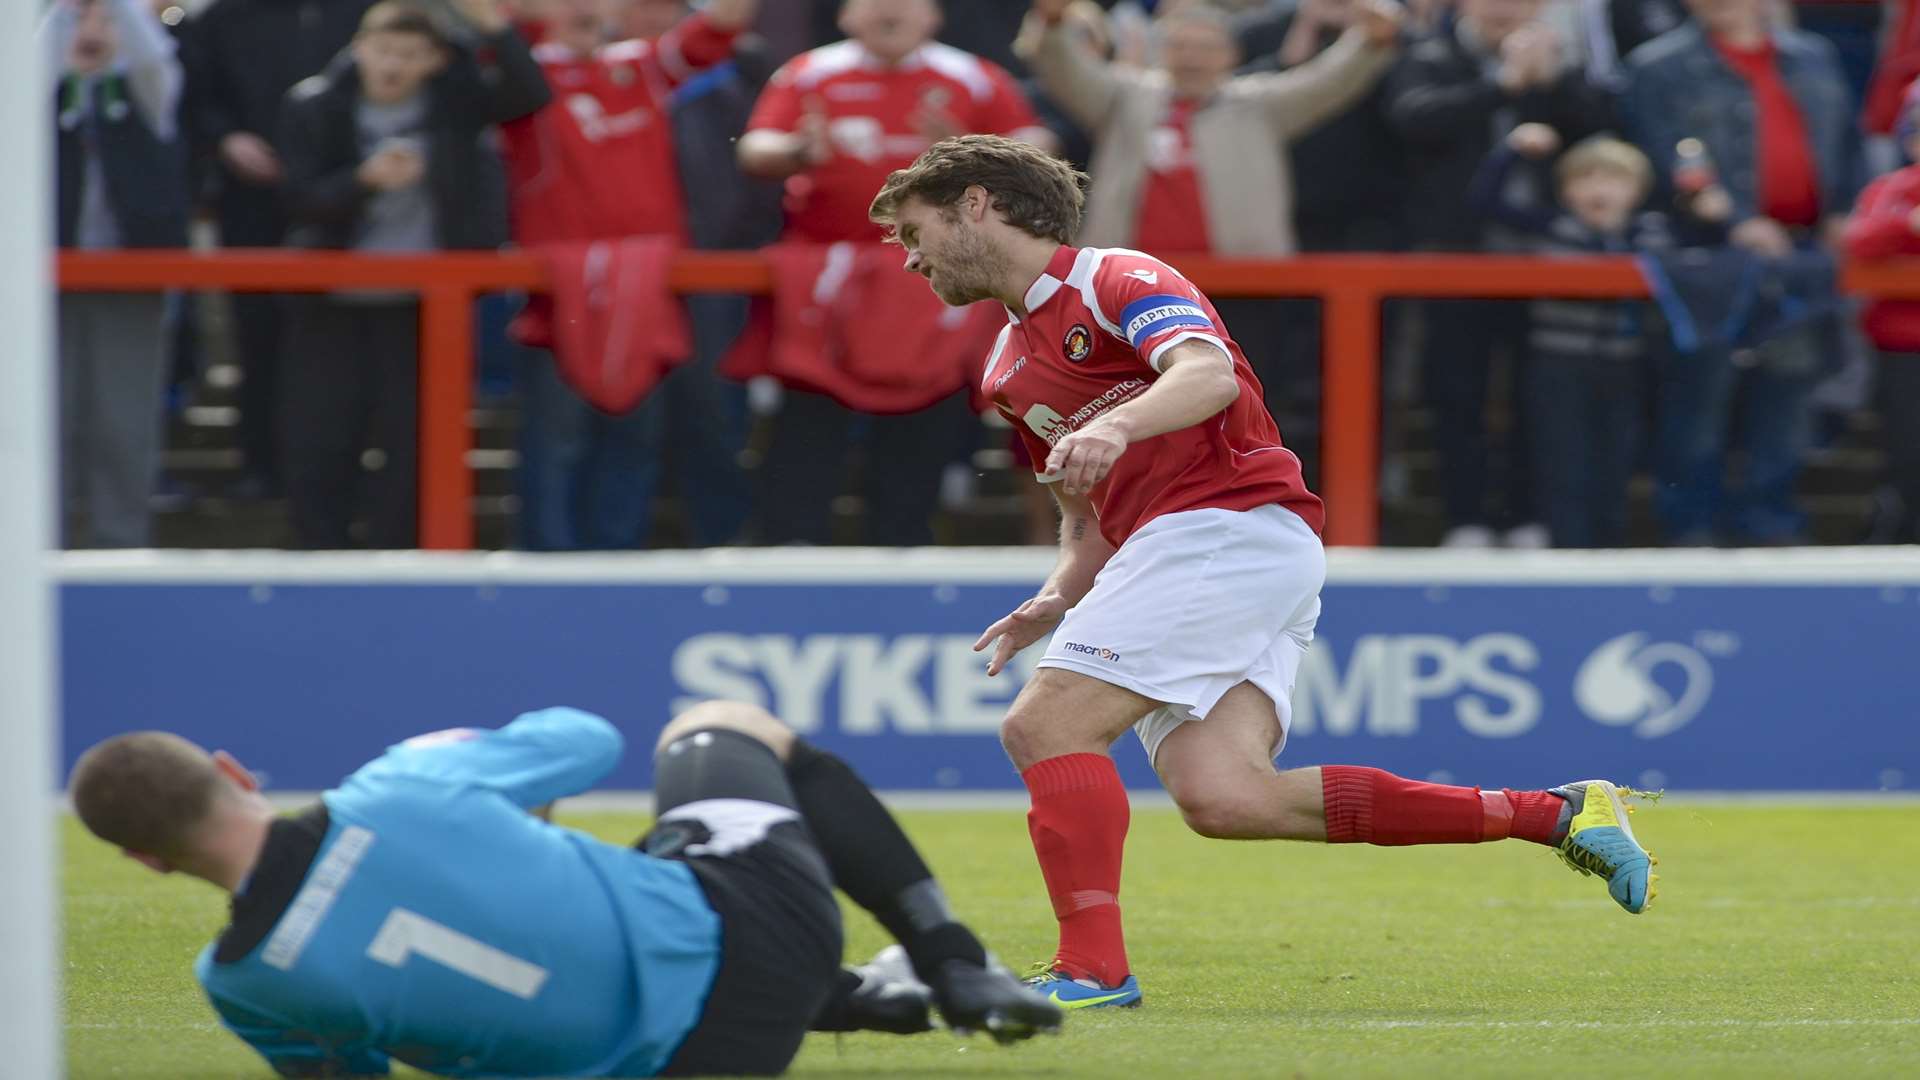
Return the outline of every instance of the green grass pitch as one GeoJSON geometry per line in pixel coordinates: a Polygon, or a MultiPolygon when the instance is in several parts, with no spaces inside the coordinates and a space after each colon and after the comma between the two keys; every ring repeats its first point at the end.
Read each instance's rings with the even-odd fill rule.
{"type": "MultiPolygon", "coordinates": [[[[1134,966],[1147,992],[1144,1009],[1074,1015],[1062,1036],[1007,1049],[937,1033],[914,1038],[814,1036],[794,1069],[807,1076],[1286,1077],[1417,1076],[1804,1077],[1920,1076],[1920,803],[1803,807],[1668,801],[1638,813],[1635,828],[1662,858],[1662,897],[1644,917],[1618,911],[1597,881],[1570,873],[1543,849],[1522,843],[1398,850],[1206,841],[1186,833],[1171,810],[1138,810],[1130,837],[1124,898],[1134,966]]],[[[270,1075],[240,1044],[218,1028],[189,974],[192,956],[224,923],[224,898],[198,882],[156,878],[88,837],[65,822],[66,995],[70,1076],[201,1079],[270,1075]]],[[[955,811],[905,816],[962,911],[1009,964],[1022,965],[1051,946],[1051,920],[1019,812],[955,811]]],[[[636,814],[564,814],[561,819],[611,840],[628,842],[645,824],[636,814]]],[[[885,942],[870,918],[849,912],[850,955],[863,958],[885,942]]]]}

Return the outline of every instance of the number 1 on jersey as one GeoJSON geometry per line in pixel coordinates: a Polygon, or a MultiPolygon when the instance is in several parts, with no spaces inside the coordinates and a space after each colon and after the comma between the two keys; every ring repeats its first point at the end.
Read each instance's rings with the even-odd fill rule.
{"type": "Polygon", "coordinates": [[[367,957],[397,969],[405,966],[410,956],[415,954],[501,991],[528,1000],[536,996],[550,974],[546,969],[500,950],[407,909],[394,907],[366,951],[367,957]]]}

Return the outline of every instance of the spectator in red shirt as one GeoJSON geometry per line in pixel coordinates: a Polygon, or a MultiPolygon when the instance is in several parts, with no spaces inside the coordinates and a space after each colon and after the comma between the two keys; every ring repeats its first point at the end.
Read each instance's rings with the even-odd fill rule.
{"type": "MultiPolygon", "coordinates": [[[[1920,300],[1879,300],[1867,307],[1864,328],[1881,355],[1878,375],[1882,420],[1890,477],[1901,502],[1901,515],[1892,542],[1920,543],[1920,300]]],[[[1896,139],[1910,165],[1877,179],[1865,189],[1845,230],[1847,254],[1857,259],[1920,258],[1920,79],[1911,84],[1896,120],[1896,139]]]]}
{"type": "MultiPolygon", "coordinates": [[[[1295,253],[1294,176],[1288,153],[1290,144],[1357,105],[1374,89],[1397,55],[1402,11],[1389,0],[1358,2],[1330,17],[1343,21],[1331,44],[1287,70],[1233,75],[1242,55],[1227,16],[1213,7],[1192,5],[1161,16],[1155,27],[1159,64],[1146,71],[1100,60],[1066,20],[1066,0],[1039,0],[1033,7],[1035,21],[1047,27],[1034,37],[1033,61],[1038,83],[1093,138],[1092,184],[1080,241],[1088,246],[1136,248],[1178,261],[1181,253],[1277,257],[1295,253]]],[[[1300,335],[1300,323],[1318,321],[1311,305],[1290,305],[1270,299],[1222,300],[1217,307],[1254,365],[1272,411],[1283,414],[1287,389],[1318,382],[1317,352],[1308,378],[1288,377],[1287,340],[1300,335]]]]}
{"type": "MultiPolygon", "coordinates": [[[[786,181],[785,242],[880,244],[885,233],[868,219],[868,205],[891,171],[905,167],[936,140],[963,132],[1000,134],[1051,146],[1052,136],[1038,121],[1009,73],[990,62],[934,40],[942,15],[936,0],[846,0],[838,22],[848,39],[801,54],[778,69],[762,93],[737,152],[747,173],[786,181]]],[[[832,537],[830,502],[839,488],[843,452],[855,435],[857,414],[828,396],[787,387],[761,471],[761,537],[771,543],[828,543],[832,537]]],[[[973,420],[958,395],[929,411],[911,415],[870,417],[865,424],[867,541],[889,546],[932,542],[930,519],[939,487],[937,475],[964,443],[973,420]]]]}
{"type": "MultiPolygon", "coordinates": [[[[1767,0],[1688,0],[1693,19],[1635,50],[1628,59],[1627,121],[1634,140],[1653,162],[1660,186],[1671,196],[1703,169],[1712,172],[1733,203],[1731,243],[1761,259],[1778,260],[1820,248],[1835,239],[1857,188],[1860,146],[1848,90],[1832,47],[1814,35],[1771,24],[1767,0]]],[[[1818,319],[1740,356],[1716,349],[1673,358],[1658,376],[1658,510],[1670,541],[1692,544],[1732,538],[1769,545],[1797,541],[1805,523],[1792,502],[1801,460],[1810,442],[1812,391],[1844,351],[1835,319],[1818,319]],[[1742,431],[1747,460],[1740,489],[1728,500],[1720,494],[1729,434],[1742,431]]]]}
{"type": "Polygon", "coordinates": [[[1002,134],[1036,142],[1050,139],[1009,74],[994,64],[933,40],[942,20],[936,0],[847,0],[839,21],[849,39],[809,51],[779,68],[762,94],[738,149],[741,164],[749,173],[788,180],[788,238],[827,243],[846,240],[879,242],[884,233],[867,218],[867,206],[890,172],[908,165],[939,138],[970,132],[1002,134]]]}
{"type": "Polygon", "coordinates": [[[1920,78],[1920,0],[1882,0],[1886,15],[1882,33],[1883,48],[1874,68],[1862,111],[1863,126],[1870,132],[1880,135],[1894,134],[1905,116],[1902,96],[1908,86],[1920,78]]]}
{"type": "Polygon", "coordinates": [[[675,168],[672,129],[666,118],[673,89],[697,72],[730,58],[735,37],[752,17],[757,0],[715,0],[703,13],[687,16],[655,40],[609,40],[618,22],[611,0],[550,0],[521,6],[522,18],[534,24],[539,41],[534,54],[556,95],[552,107],[504,127],[516,239],[520,243],[684,233],[681,187],[675,168]]]}
{"type": "Polygon", "coordinates": [[[654,41],[669,33],[684,19],[688,12],[687,0],[618,0],[616,19],[618,26],[617,37],[631,40],[654,41]]]}
{"type": "MultiPolygon", "coordinates": [[[[510,185],[514,239],[523,246],[647,236],[689,237],[670,112],[674,92],[685,80],[731,57],[735,38],[754,15],[757,0],[715,0],[700,14],[688,15],[684,4],[642,0],[621,13],[611,0],[548,0],[520,4],[518,16],[540,42],[533,52],[554,92],[554,104],[503,128],[510,185]],[[648,39],[609,40],[621,29],[653,30],[663,22],[667,28],[648,39]]],[[[713,382],[710,364],[677,371],[636,408],[618,416],[601,412],[563,382],[549,353],[528,354],[521,379],[521,545],[534,550],[622,549],[643,546],[651,532],[653,491],[659,470],[668,397],[684,382],[713,382]]],[[[730,418],[687,416],[685,426],[697,434],[691,444],[676,446],[678,464],[717,458],[731,461],[738,451],[740,422],[730,418]]],[[[552,346],[549,297],[534,297],[513,326],[524,345],[552,346]]],[[[726,515],[693,514],[692,541],[703,544],[726,543],[740,527],[726,515]]],[[[681,484],[687,499],[725,501],[735,477],[702,475],[700,484],[681,484]]],[[[711,394],[691,394],[702,411],[719,406],[711,394]]]]}
{"type": "Polygon", "coordinates": [[[1386,1],[1360,5],[1358,18],[1336,45],[1287,72],[1232,76],[1240,53],[1226,16],[1206,6],[1185,7],[1156,24],[1161,64],[1152,71],[1135,71],[1099,60],[1062,21],[1066,0],[1039,0],[1032,10],[1049,28],[1038,37],[1034,63],[1042,87],[1094,135],[1093,183],[1081,240],[1092,246],[1123,246],[1155,251],[1267,256],[1290,255],[1297,247],[1292,229],[1292,180],[1285,145],[1359,101],[1390,66],[1396,54],[1401,9],[1386,1]]]}

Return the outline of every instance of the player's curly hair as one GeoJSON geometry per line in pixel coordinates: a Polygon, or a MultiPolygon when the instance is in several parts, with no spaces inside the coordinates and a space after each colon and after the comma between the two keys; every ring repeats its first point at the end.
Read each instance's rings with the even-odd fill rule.
{"type": "Polygon", "coordinates": [[[869,219],[883,225],[893,225],[900,207],[913,198],[943,210],[956,204],[969,187],[979,185],[991,195],[993,207],[1004,215],[1008,223],[1036,237],[1071,244],[1079,230],[1084,209],[1087,175],[1035,146],[996,135],[965,135],[945,139],[928,148],[910,167],[892,172],[870,206],[869,219]]]}

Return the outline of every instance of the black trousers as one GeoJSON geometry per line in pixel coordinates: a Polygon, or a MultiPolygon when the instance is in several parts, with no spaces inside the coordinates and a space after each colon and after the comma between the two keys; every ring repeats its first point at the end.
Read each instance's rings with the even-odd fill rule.
{"type": "Polygon", "coordinates": [[[938,504],[941,472],[954,458],[972,418],[963,395],[956,395],[916,414],[864,417],[826,396],[788,389],[760,469],[758,500],[761,538],[769,544],[832,543],[831,499],[846,488],[844,480],[857,422],[865,421],[864,455],[865,543],[881,546],[917,546],[933,543],[931,518],[938,504]]]}
{"type": "Polygon", "coordinates": [[[784,765],[767,746],[738,732],[710,731],[681,740],[656,760],[655,798],[659,821],[637,846],[652,857],[685,860],[721,921],[721,962],[699,1020],[659,1074],[665,1076],[776,1075],[784,1071],[835,989],[844,938],[830,870],[807,827],[797,814],[780,815],[798,808],[784,765]],[[729,813],[715,819],[702,807],[733,804],[729,813]]]}
{"type": "Polygon", "coordinates": [[[1526,400],[1528,308],[1524,302],[1468,299],[1428,301],[1424,304],[1427,329],[1422,375],[1425,395],[1434,415],[1436,447],[1440,455],[1441,491],[1447,526],[1482,525],[1505,528],[1534,521],[1532,463],[1526,423],[1518,421],[1526,400]],[[1516,421],[1507,426],[1504,442],[1497,442],[1488,422],[1492,401],[1505,401],[1516,421]]]}
{"type": "Polygon", "coordinates": [[[410,548],[417,546],[419,313],[415,301],[355,301],[332,297],[305,297],[292,300],[281,382],[280,417],[284,471],[297,546],[311,550],[353,547],[349,529],[364,494],[369,521],[367,547],[410,548]],[[361,458],[368,449],[382,450],[385,462],[376,471],[366,472],[361,458]]]}
{"type": "Polygon", "coordinates": [[[1901,541],[1920,543],[1920,352],[1897,352],[1882,350],[1877,374],[1879,404],[1889,477],[1903,504],[1904,523],[1901,541]]]}
{"type": "MultiPolygon", "coordinates": [[[[276,413],[282,397],[279,386],[287,297],[261,293],[234,293],[231,297],[238,356],[243,375],[239,396],[240,415],[239,438],[249,471],[271,486],[281,479],[280,461],[281,437],[276,413]]],[[[252,187],[230,179],[217,207],[223,247],[278,247],[283,243],[287,225],[279,189],[252,187]]]]}
{"type": "Polygon", "coordinates": [[[1536,351],[1520,422],[1531,430],[1536,505],[1551,533],[1553,546],[1565,548],[1611,548],[1623,546],[1627,540],[1629,483],[1644,446],[1649,366],[1644,357],[1564,355],[1536,351]]]}

